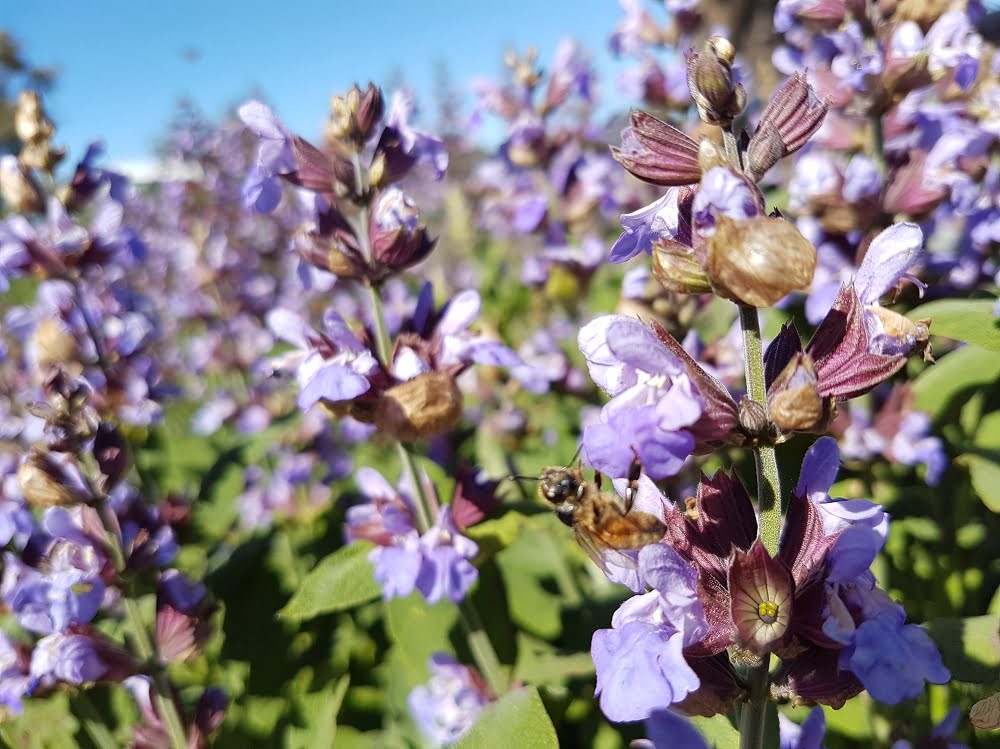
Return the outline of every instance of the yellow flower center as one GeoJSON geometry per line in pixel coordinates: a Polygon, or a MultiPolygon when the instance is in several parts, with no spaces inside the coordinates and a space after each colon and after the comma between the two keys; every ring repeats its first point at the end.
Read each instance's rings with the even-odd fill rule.
{"type": "Polygon", "coordinates": [[[779,607],[777,603],[767,600],[769,601],[762,601],[758,606],[758,617],[765,623],[770,624],[776,622],[779,607]]]}

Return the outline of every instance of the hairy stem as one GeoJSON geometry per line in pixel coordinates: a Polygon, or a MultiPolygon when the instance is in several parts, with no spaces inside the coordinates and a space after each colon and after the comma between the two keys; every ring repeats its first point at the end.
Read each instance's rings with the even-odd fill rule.
{"type": "Polygon", "coordinates": [[[368,285],[372,305],[375,331],[375,338],[376,354],[383,365],[388,370],[391,365],[391,343],[385,318],[383,303],[381,299],[379,286],[368,285]]]}
{"type": "Polygon", "coordinates": [[[766,657],[761,665],[751,670],[747,677],[750,689],[750,701],[743,705],[740,718],[740,749],[763,749],[766,721],[768,675],[769,677],[768,662],[766,657]]]}
{"type": "MultiPolygon", "coordinates": [[[[767,551],[773,556],[777,553],[781,517],[779,475],[774,445],[758,444],[753,446],[757,475],[757,490],[759,514],[759,535],[767,551]]],[[[757,309],[746,305],[739,305],[745,356],[745,370],[748,395],[767,410],[766,388],[759,320],[757,309]]]]}

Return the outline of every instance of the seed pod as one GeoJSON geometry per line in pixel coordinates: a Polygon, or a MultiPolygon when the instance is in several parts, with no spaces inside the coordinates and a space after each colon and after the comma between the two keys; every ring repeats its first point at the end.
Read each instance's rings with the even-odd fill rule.
{"type": "Polygon", "coordinates": [[[32,337],[38,365],[44,367],[77,361],[79,356],[77,341],[61,321],[51,318],[43,318],[37,325],[32,337]]]}
{"type": "Polygon", "coordinates": [[[380,430],[401,441],[408,442],[435,436],[453,427],[458,421],[462,412],[462,396],[453,378],[444,372],[431,371],[423,373],[384,392],[377,405],[374,420],[380,430]]]}
{"type": "Polygon", "coordinates": [[[17,474],[18,485],[26,502],[31,505],[41,507],[73,505],[85,501],[87,497],[81,484],[74,479],[66,467],[54,459],[50,454],[34,451],[27,455],[19,467],[17,474]]]}
{"type": "Polygon", "coordinates": [[[762,216],[736,221],[723,215],[718,217],[715,232],[708,240],[706,269],[717,293],[738,302],[757,307],[770,307],[792,291],[808,288],[812,280],[816,263],[816,251],[810,242],[790,223],[780,218],[762,216]]]}
{"type": "Polygon", "coordinates": [[[764,434],[767,429],[769,421],[767,411],[762,404],[752,399],[748,396],[744,396],[739,403],[739,422],[742,429],[748,434],[752,436],[756,436],[764,434]]]}
{"type": "Polygon", "coordinates": [[[678,242],[659,240],[652,245],[652,267],[654,275],[661,285],[669,291],[688,294],[710,293],[712,289],[711,281],[706,274],[693,249],[678,242]]]}
{"type": "Polygon", "coordinates": [[[0,157],[0,196],[13,213],[29,213],[42,210],[44,202],[41,190],[31,175],[12,154],[0,157]]]}
{"type": "Polygon", "coordinates": [[[797,353],[771,385],[768,395],[771,419],[778,428],[785,432],[801,431],[814,432],[821,430],[828,422],[829,404],[818,392],[818,378],[811,358],[808,354],[797,353]]]}

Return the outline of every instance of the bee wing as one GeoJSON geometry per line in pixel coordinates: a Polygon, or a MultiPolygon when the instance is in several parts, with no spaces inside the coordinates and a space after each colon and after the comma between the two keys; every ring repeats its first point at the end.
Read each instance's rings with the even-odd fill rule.
{"type": "Polygon", "coordinates": [[[637,571],[638,561],[636,556],[630,555],[625,551],[602,545],[586,530],[578,523],[574,528],[577,542],[606,576],[614,582],[623,582],[623,572],[625,576],[637,571]]]}
{"type": "Polygon", "coordinates": [[[666,530],[663,523],[656,517],[651,514],[636,510],[623,515],[612,512],[603,512],[591,531],[595,543],[599,546],[611,549],[638,549],[661,540],[666,530]]]}

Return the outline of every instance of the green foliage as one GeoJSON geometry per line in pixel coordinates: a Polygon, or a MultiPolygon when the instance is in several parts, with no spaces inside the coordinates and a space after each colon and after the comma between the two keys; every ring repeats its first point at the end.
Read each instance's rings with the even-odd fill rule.
{"type": "Polygon", "coordinates": [[[933,620],[927,624],[928,631],[939,647],[945,664],[950,670],[954,679],[965,682],[990,683],[1000,681],[1000,617],[990,615],[964,618],[949,618],[933,620]]]}
{"type": "Polygon", "coordinates": [[[372,568],[366,556],[372,547],[368,542],[356,542],[343,547],[323,559],[304,579],[287,605],[278,612],[279,616],[294,621],[300,621],[324,614],[344,610],[375,599],[380,595],[380,587],[374,578],[372,568]]]}
{"type": "Polygon", "coordinates": [[[975,300],[941,299],[919,306],[907,313],[907,317],[911,320],[932,319],[931,332],[935,335],[949,338],[1000,353],[1000,324],[992,311],[996,300],[988,299],[975,300]]]}
{"type": "Polygon", "coordinates": [[[512,691],[496,702],[483,710],[470,732],[456,745],[456,749],[508,749],[511,745],[511,738],[516,736],[516,745],[521,749],[558,749],[559,745],[554,728],[536,689],[532,687],[523,687],[512,691]]]}

